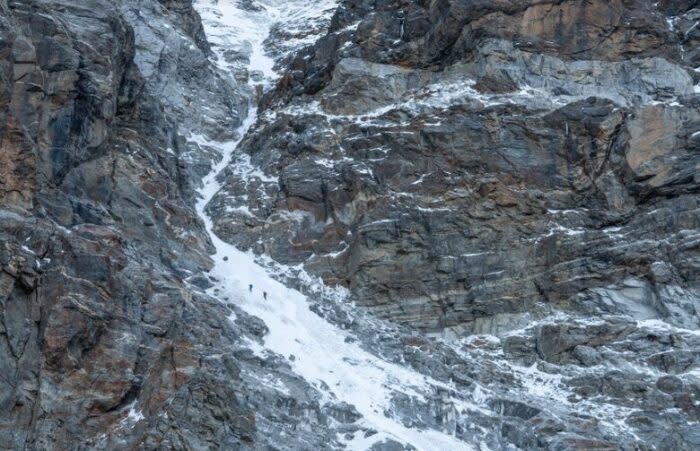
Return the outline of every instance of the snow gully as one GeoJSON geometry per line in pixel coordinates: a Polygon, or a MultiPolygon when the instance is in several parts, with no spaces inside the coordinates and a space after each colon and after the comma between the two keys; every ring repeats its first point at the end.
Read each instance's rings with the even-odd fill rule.
{"type": "MultiPolygon", "coordinates": [[[[268,351],[284,356],[296,356],[289,362],[295,372],[320,390],[325,401],[338,400],[354,405],[362,417],[363,426],[376,430],[378,434],[353,439],[346,444],[352,449],[367,449],[377,442],[389,439],[409,444],[420,450],[448,449],[453,450],[469,450],[473,447],[444,432],[431,429],[419,430],[405,426],[399,421],[384,415],[391,407],[392,394],[397,392],[419,398],[440,384],[422,375],[381,359],[364,350],[352,340],[346,340],[347,332],[338,329],[310,310],[305,296],[275,280],[264,268],[257,264],[253,254],[240,251],[213,234],[213,222],[206,212],[206,205],[221,187],[216,177],[230,163],[241,140],[256,119],[257,109],[254,103],[255,82],[251,81],[249,113],[239,128],[237,140],[225,142],[208,141],[199,136],[201,143],[219,150],[223,158],[204,179],[197,208],[215,247],[213,275],[220,282],[217,288],[221,299],[228,298],[248,313],[262,319],[270,330],[263,343],[268,351]],[[267,300],[263,299],[262,293],[267,293],[267,300]]],[[[225,53],[230,46],[249,47],[249,72],[256,72],[264,90],[272,85],[277,75],[274,69],[275,61],[265,53],[264,43],[272,26],[279,21],[291,21],[296,27],[303,26],[305,20],[318,20],[323,13],[331,11],[336,2],[326,0],[321,4],[301,0],[289,1],[261,1],[258,8],[247,10],[232,0],[198,0],[195,5],[202,17],[206,32],[217,56],[216,65],[225,72],[233,68],[226,62],[225,53]]],[[[258,171],[247,171],[251,177],[259,176],[258,171]]]]}

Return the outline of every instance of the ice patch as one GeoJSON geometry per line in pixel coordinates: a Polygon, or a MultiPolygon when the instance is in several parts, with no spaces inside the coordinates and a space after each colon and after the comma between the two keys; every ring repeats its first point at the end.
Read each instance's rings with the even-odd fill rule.
{"type": "Polygon", "coordinates": [[[145,417],[141,410],[137,410],[135,406],[136,406],[136,400],[129,405],[129,410],[127,416],[119,422],[123,426],[128,426],[133,427],[137,423],[145,419],[145,417]]]}

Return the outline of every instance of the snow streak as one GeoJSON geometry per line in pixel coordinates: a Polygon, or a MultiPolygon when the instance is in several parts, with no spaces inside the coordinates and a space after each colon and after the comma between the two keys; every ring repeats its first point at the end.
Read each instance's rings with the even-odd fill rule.
{"type": "MultiPolygon", "coordinates": [[[[227,297],[245,311],[264,320],[270,331],[263,342],[266,350],[287,357],[293,370],[321,392],[325,402],[343,401],[355,406],[363,417],[360,421],[364,427],[376,429],[378,433],[367,438],[359,437],[347,443],[350,449],[364,450],[388,438],[412,445],[420,450],[469,450],[473,448],[455,437],[440,431],[429,429],[420,430],[404,426],[401,422],[386,415],[391,409],[392,394],[398,392],[420,399],[440,383],[408,369],[386,361],[364,350],[352,340],[346,340],[348,333],[339,329],[311,311],[305,296],[298,291],[288,288],[273,278],[264,267],[258,265],[254,254],[243,252],[218,238],[213,232],[213,223],[204,208],[221,187],[215,177],[234,159],[238,143],[255,121],[257,112],[252,99],[250,111],[238,131],[238,141],[216,142],[197,136],[197,142],[219,150],[224,157],[203,181],[197,210],[205,224],[217,252],[212,256],[216,265],[210,273],[221,282],[217,287],[220,299],[227,297]],[[254,290],[249,292],[248,285],[253,284],[254,290]]],[[[276,77],[273,59],[266,54],[264,44],[272,27],[291,18],[296,27],[301,27],[306,19],[317,22],[327,20],[322,16],[332,9],[336,1],[323,0],[321,5],[303,0],[267,0],[256,3],[254,9],[246,10],[233,0],[197,0],[195,5],[202,17],[206,31],[217,57],[216,65],[225,72],[234,69],[226,54],[232,49],[249,54],[248,71],[258,71],[262,77],[258,79],[264,88],[271,86],[276,77]]],[[[249,177],[261,177],[258,171],[241,171],[249,177]]]]}

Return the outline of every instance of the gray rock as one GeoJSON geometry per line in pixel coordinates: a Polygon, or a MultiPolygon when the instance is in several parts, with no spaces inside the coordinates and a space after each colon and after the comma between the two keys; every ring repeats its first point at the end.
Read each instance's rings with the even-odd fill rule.
{"type": "MultiPolygon", "coordinates": [[[[699,445],[698,314],[698,123],[698,10],[691,1],[660,1],[384,2],[345,0],[330,21],[322,15],[276,24],[265,44],[283,75],[275,88],[262,96],[260,116],[221,178],[225,187],[208,207],[220,237],[349,289],[351,304],[324,297],[292,274],[283,281],[309,293],[312,310],[346,332],[347,340],[412,373],[425,384],[406,393],[395,386],[385,415],[411,428],[438,430],[465,442],[498,449],[692,449],[699,445]],[[251,177],[239,168],[247,158],[270,177],[251,177]]],[[[260,93],[241,85],[262,75],[247,70],[250,48],[244,42],[224,52],[231,74],[213,66],[201,21],[190,0],[0,0],[0,375],[0,443],[9,449],[344,449],[343,439],[374,436],[354,406],[322,397],[333,388],[299,378],[289,364],[305,356],[281,356],[258,349],[269,329],[261,320],[203,292],[220,284],[207,276],[212,246],[194,207],[196,186],[222,156],[207,142],[229,139],[260,93]]],[[[405,450],[414,446],[378,437],[371,450],[405,450]]],[[[251,12],[262,7],[246,0],[239,4],[251,12]]]]}

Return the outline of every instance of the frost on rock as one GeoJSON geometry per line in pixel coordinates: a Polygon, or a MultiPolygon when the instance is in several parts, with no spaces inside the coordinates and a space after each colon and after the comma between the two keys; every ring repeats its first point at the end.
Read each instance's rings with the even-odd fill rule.
{"type": "MultiPolygon", "coordinates": [[[[438,430],[407,427],[388,413],[392,408],[391,400],[395,393],[419,399],[441,384],[420,374],[382,359],[364,350],[345,332],[312,311],[305,295],[280,283],[266,268],[257,264],[254,254],[241,251],[210,233],[216,252],[213,256],[215,265],[210,274],[218,281],[213,291],[219,299],[226,298],[250,314],[263,320],[269,331],[263,340],[265,348],[288,359],[293,370],[321,392],[323,404],[341,401],[354,406],[360,414],[362,427],[377,433],[362,440],[353,439],[348,443],[359,450],[385,439],[397,440],[423,450],[439,449],[469,450],[473,447],[451,435],[438,430]]],[[[220,67],[230,70],[235,68],[227,57],[228,46],[233,42],[248,49],[249,60],[248,71],[261,71],[265,85],[275,79],[273,60],[265,54],[264,41],[276,19],[295,6],[294,2],[286,2],[280,11],[270,4],[261,3],[260,9],[246,10],[231,2],[218,2],[209,4],[205,1],[199,3],[206,30],[215,46],[220,67]]],[[[201,136],[193,135],[190,139],[195,143],[217,149],[223,158],[203,181],[198,210],[208,229],[212,232],[212,223],[204,208],[221,186],[216,177],[229,163],[238,177],[276,182],[252,167],[246,156],[235,156],[238,141],[216,143],[201,136]]],[[[255,120],[256,110],[252,108],[237,133],[242,137],[255,120]]],[[[308,6],[306,10],[297,10],[292,18],[300,22],[314,16],[308,6]]],[[[254,345],[252,350],[259,356],[261,351],[254,345]]]]}
{"type": "MultiPolygon", "coordinates": [[[[243,339],[252,357],[290,370],[298,379],[250,371],[244,376],[283,396],[295,397],[301,379],[331,420],[325,426],[334,438],[327,446],[363,450],[409,446],[418,449],[528,449],[545,443],[554,450],[580,442],[607,449],[622,441],[642,443],[639,429],[654,401],[673,409],[673,397],[632,395],[630,386],[653,388],[672,373],[680,380],[671,390],[697,380],[697,336],[679,312],[698,304],[687,288],[671,284],[656,294],[651,285],[633,278],[586,289],[587,269],[604,264],[594,259],[572,257],[551,274],[531,274],[520,262],[555,258],[557,245],[581,249],[593,241],[611,261],[651,244],[624,221],[629,197],[609,167],[626,157],[644,184],[646,171],[663,178],[668,171],[635,163],[645,158],[621,151],[622,129],[637,126],[631,138],[643,141],[659,115],[683,125],[691,121],[677,112],[696,88],[686,70],[662,58],[645,57],[623,60],[574,60],[522,50],[500,38],[483,42],[477,62],[458,62],[438,70],[367,61],[356,48],[369,28],[351,17],[331,34],[337,54],[324,86],[287,98],[277,79],[299,75],[284,73],[284,62],[324,58],[311,46],[327,32],[336,2],[196,1],[219,68],[248,85],[249,111],[231,141],[191,134],[190,141],[223,157],[204,180],[197,208],[215,247],[210,294],[241,310],[230,318],[235,324],[261,319],[257,335],[243,339]],[[567,294],[580,290],[580,297],[565,300],[576,305],[577,314],[558,312],[555,299],[542,300],[552,288],[567,294]],[[407,274],[391,259],[428,260],[432,273],[407,274]],[[372,313],[437,333],[430,335],[368,315],[361,307],[371,307],[372,313]],[[592,207],[571,205],[576,194],[593,188],[592,207]],[[603,204],[620,209],[604,218],[592,218],[592,211],[603,204]],[[344,278],[331,289],[326,283],[349,269],[362,284],[344,278]],[[669,336],[679,337],[679,349],[666,356],[664,348],[669,336]],[[255,107],[261,91],[271,93],[262,112],[255,107]],[[653,319],[663,303],[669,312],[664,321],[653,319]],[[483,173],[506,171],[505,181],[483,173]],[[389,243],[391,254],[373,250],[389,243]],[[391,275],[412,287],[404,291],[391,275]],[[527,283],[529,301],[519,289],[527,283]],[[528,186],[540,183],[547,193],[528,186]]],[[[694,414],[686,412],[655,421],[677,429],[694,414]]],[[[401,47],[406,32],[401,11],[398,32],[389,45],[401,47]]],[[[691,243],[690,236],[670,235],[668,243],[691,243]]],[[[657,265],[658,277],[676,277],[657,265]]]]}

